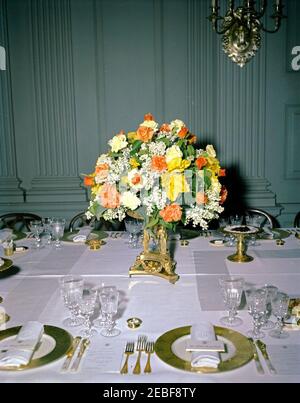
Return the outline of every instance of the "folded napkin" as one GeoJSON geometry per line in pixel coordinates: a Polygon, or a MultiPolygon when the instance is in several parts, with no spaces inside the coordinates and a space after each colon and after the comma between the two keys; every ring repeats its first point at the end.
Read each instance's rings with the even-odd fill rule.
{"type": "Polygon", "coordinates": [[[73,237],[73,242],[85,242],[88,238],[93,229],[94,228],[92,228],[88,226],[85,226],[81,228],[76,236],[73,237]]]}
{"type": "MultiPolygon", "coordinates": [[[[191,366],[194,367],[204,367],[217,368],[220,361],[220,356],[218,352],[210,351],[192,351],[191,366]]],[[[215,341],[216,339],[214,328],[212,324],[208,322],[200,322],[193,325],[191,329],[191,341],[196,343],[199,341],[215,341]]]]}
{"type": "Polygon", "coordinates": [[[4,263],[5,263],[3,259],[0,258],[0,267],[4,265],[4,263]]]}
{"type": "Polygon", "coordinates": [[[10,342],[5,343],[1,343],[0,348],[0,367],[18,367],[22,365],[28,365],[32,357],[37,346],[40,341],[44,331],[44,327],[41,323],[33,321],[29,321],[23,326],[15,339],[10,342]]]}
{"type": "Polygon", "coordinates": [[[12,237],[13,231],[12,229],[2,229],[4,230],[0,230],[0,243],[1,243],[7,240],[7,239],[12,237]]]}
{"type": "Polygon", "coordinates": [[[263,228],[264,232],[268,235],[269,238],[274,238],[274,232],[269,228],[271,227],[265,226],[263,228]]]}

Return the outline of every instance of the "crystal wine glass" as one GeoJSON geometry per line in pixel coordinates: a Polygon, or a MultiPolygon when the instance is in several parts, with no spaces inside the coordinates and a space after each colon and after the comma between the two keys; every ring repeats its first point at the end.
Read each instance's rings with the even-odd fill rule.
{"type": "Polygon", "coordinates": [[[61,294],[63,298],[65,305],[70,311],[71,317],[64,320],[63,325],[73,327],[82,325],[83,319],[79,317],[79,309],[81,302],[83,290],[83,284],[84,284],[82,276],[74,276],[70,275],[63,277],[60,281],[60,286],[61,294]]]}
{"type": "Polygon", "coordinates": [[[222,317],[220,320],[221,323],[231,327],[237,326],[243,323],[240,318],[236,317],[237,313],[237,309],[241,303],[241,299],[243,291],[244,283],[244,278],[236,278],[226,277],[220,279],[219,283],[221,287],[222,294],[225,305],[229,312],[229,315],[226,317],[222,317]]]}
{"type": "Polygon", "coordinates": [[[97,298],[97,290],[95,289],[90,289],[88,290],[84,290],[82,296],[80,307],[80,312],[84,319],[84,321],[85,329],[80,332],[81,335],[85,337],[91,337],[99,333],[96,330],[92,328],[92,323],[91,318],[95,310],[97,298]]]}
{"type": "Polygon", "coordinates": [[[35,241],[34,248],[40,248],[41,244],[41,240],[40,235],[43,231],[43,226],[42,221],[36,220],[32,221],[30,221],[29,227],[35,238],[35,241]]]}
{"type": "Polygon", "coordinates": [[[125,226],[127,231],[129,232],[130,236],[129,244],[131,248],[138,248],[138,235],[141,231],[143,227],[143,221],[141,220],[130,217],[127,217],[125,220],[125,226]]]}
{"type": "Polygon", "coordinates": [[[55,245],[56,249],[60,249],[61,247],[61,243],[60,239],[63,237],[64,233],[65,223],[66,223],[65,219],[59,218],[54,218],[51,225],[52,231],[52,235],[55,241],[55,245]]]}
{"type": "MultiPolygon", "coordinates": [[[[102,306],[100,303],[100,317],[96,320],[94,321],[94,325],[97,327],[105,327],[107,323],[107,317],[105,312],[103,311],[102,306]]],[[[114,292],[118,291],[117,290],[115,286],[105,286],[103,282],[99,290],[99,297],[101,293],[102,294],[108,294],[114,292]]]]}
{"type": "Polygon", "coordinates": [[[101,308],[104,313],[107,317],[107,320],[105,328],[101,331],[101,335],[107,337],[112,337],[117,336],[120,334],[120,330],[115,328],[115,321],[113,320],[113,316],[117,313],[118,307],[118,299],[119,295],[117,290],[112,290],[111,292],[107,293],[100,293],[100,298],[101,308]]]}
{"type": "Polygon", "coordinates": [[[253,317],[253,330],[248,331],[247,334],[250,337],[254,339],[259,339],[264,337],[266,335],[260,330],[262,323],[262,319],[266,312],[267,297],[267,293],[262,289],[253,289],[249,290],[246,290],[246,297],[248,309],[249,314],[253,317]]]}
{"type": "Polygon", "coordinates": [[[47,239],[47,244],[49,245],[51,244],[52,230],[52,226],[53,218],[47,217],[46,217],[42,219],[42,220],[44,231],[46,235],[47,239]]]}
{"type": "Polygon", "coordinates": [[[278,291],[278,288],[272,285],[267,284],[262,287],[262,290],[266,291],[267,297],[267,301],[266,312],[263,318],[262,324],[261,328],[264,330],[268,330],[273,329],[275,325],[274,322],[269,319],[272,313],[272,307],[271,303],[272,299],[274,299],[278,291]]]}
{"type": "Polygon", "coordinates": [[[289,297],[287,294],[278,292],[275,296],[271,301],[272,309],[272,311],[277,320],[276,327],[276,328],[269,333],[270,336],[274,338],[280,339],[284,339],[290,336],[289,335],[286,331],[283,331],[283,321],[286,316],[287,316],[288,312],[289,301],[289,297]]]}

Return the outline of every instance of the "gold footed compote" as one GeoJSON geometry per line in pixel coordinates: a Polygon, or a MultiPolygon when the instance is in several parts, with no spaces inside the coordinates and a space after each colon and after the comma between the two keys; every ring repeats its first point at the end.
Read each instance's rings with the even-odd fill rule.
{"type": "Polygon", "coordinates": [[[224,228],[224,231],[231,234],[237,238],[237,249],[236,253],[227,257],[227,259],[233,262],[241,263],[245,263],[253,261],[254,259],[253,257],[246,254],[246,244],[245,240],[247,236],[255,234],[260,230],[257,228],[252,226],[240,225],[234,225],[232,226],[228,226],[224,228]]]}

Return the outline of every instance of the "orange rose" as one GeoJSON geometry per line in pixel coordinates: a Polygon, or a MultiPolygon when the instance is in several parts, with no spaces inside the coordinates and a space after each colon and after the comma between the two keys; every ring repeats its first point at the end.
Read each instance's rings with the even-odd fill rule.
{"type": "Polygon", "coordinates": [[[101,205],[105,208],[112,208],[112,209],[116,208],[120,206],[120,195],[117,190],[115,185],[108,184],[104,184],[100,191],[101,205]]]}
{"type": "Polygon", "coordinates": [[[163,210],[161,210],[159,214],[163,219],[166,222],[175,222],[180,220],[182,216],[182,211],[181,207],[177,204],[174,203],[174,204],[166,206],[163,210]]]}
{"type": "Polygon", "coordinates": [[[220,204],[223,204],[226,200],[228,195],[228,191],[224,185],[221,187],[220,196],[220,204]]]}
{"type": "Polygon", "coordinates": [[[152,139],[154,132],[152,128],[144,126],[140,126],[137,131],[136,134],[136,139],[144,142],[148,142],[152,139]]]}
{"type": "Polygon", "coordinates": [[[219,172],[219,177],[225,177],[226,175],[226,169],[220,169],[219,172]]]}
{"type": "Polygon", "coordinates": [[[153,156],[152,158],[151,165],[151,169],[154,171],[161,172],[166,170],[167,169],[166,158],[163,156],[153,156]]]}
{"type": "Polygon", "coordinates": [[[170,132],[171,130],[169,124],[165,123],[160,127],[160,131],[163,132],[170,132]]]}
{"type": "Polygon", "coordinates": [[[205,166],[207,163],[207,161],[205,157],[198,157],[195,163],[199,170],[201,170],[203,166],[205,166]]]}
{"type": "Polygon", "coordinates": [[[144,115],[144,120],[147,121],[153,121],[154,119],[152,114],[150,113],[148,113],[144,115]]]}
{"type": "Polygon", "coordinates": [[[207,203],[208,199],[207,195],[202,192],[198,192],[196,196],[196,203],[200,205],[201,204],[205,204],[207,203]]]}
{"type": "Polygon", "coordinates": [[[95,172],[98,177],[102,180],[105,180],[107,178],[108,174],[109,167],[108,164],[104,163],[97,166],[96,167],[95,172]]]}
{"type": "Polygon", "coordinates": [[[188,143],[191,144],[195,144],[197,142],[197,138],[196,135],[192,134],[194,135],[190,135],[192,136],[188,139],[188,143]]]}
{"type": "Polygon", "coordinates": [[[187,134],[189,130],[188,129],[187,127],[182,127],[178,133],[178,135],[180,138],[184,138],[187,134]]]}
{"type": "Polygon", "coordinates": [[[94,177],[90,176],[85,176],[84,179],[84,185],[87,186],[94,186],[95,182],[94,181],[94,177]]]}
{"type": "Polygon", "coordinates": [[[137,174],[135,174],[131,181],[131,182],[133,185],[137,185],[137,184],[141,183],[142,179],[141,175],[137,174]]]}

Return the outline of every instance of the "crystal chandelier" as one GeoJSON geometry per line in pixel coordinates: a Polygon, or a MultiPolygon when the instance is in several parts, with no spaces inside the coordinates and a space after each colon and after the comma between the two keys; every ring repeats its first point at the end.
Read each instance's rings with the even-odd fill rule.
{"type": "Polygon", "coordinates": [[[267,0],[262,0],[260,6],[257,7],[254,0],[244,0],[242,5],[235,8],[234,0],[228,0],[228,10],[223,18],[219,13],[219,0],[212,0],[211,7],[211,15],[207,18],[211,21],[213,28],[217,34],[223,35],[223,49],[230,59],[242,67],[253,57],[260,47],[261,43],[261,31],[272,33],[276,33],[280,28],[282,19],[286,18],[283,14],[283,10],[284,6],[282,0],[275,0],[273,5],[274,11],[271,17],[274,21],[274,29],[267,29],[261,20],[265,14],[267,7],[267,0]]]}

